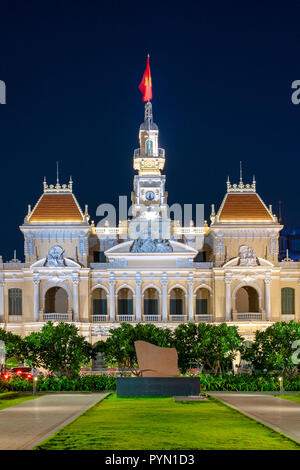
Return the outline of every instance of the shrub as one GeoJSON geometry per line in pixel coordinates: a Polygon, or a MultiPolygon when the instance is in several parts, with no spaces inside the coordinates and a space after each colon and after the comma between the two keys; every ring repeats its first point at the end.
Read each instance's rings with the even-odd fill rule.
{"type": "MultiPolygon", "coordinates": [[[[98,376],[85,376],[72,378],[66,377],[40,377],[37,381],[37,391],[45,392],[58,391],[87,391],[92,392],[108,390],[115,390],[116,386],[116,378],[112,376],[104,375],[98,376]]],[[[5,383],[7,387],[6,390],[13,391],[32,391],[32,382],[21,378],[7,380],[5,383]]]]}

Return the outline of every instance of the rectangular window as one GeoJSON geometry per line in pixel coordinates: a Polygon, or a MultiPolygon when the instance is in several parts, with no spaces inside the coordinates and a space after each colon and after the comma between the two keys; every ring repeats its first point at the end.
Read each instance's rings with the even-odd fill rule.
{"type": "Polygon", "coordinates": [[[147,315],[158,315],[158,300],[156,299],[145,299],[144,302],[144,314],[147,315]]]}
{"type": "Polygon", "coordinates": [[[8,290],[8,295],[9,311],[9,315],[22,315],[22,290],[17,288],[13,288],[8,290]]]}
{"type": "Polygon", "coordinates": [[[183,315],[183,300],[181,299],[171,299],[170,302],[170,309],[171,315],[183,315]]]}
{"type": "Polygon", "coordinates": [[[203,314],[208,314],[208,300],[206,299],[196,299],[196,314],[200,315],[203,314]]]}
{"type": "Polygon", "coordinates": [[[118,314],[121,315],[132,315],[133,313],[133,299],[118,299],[118,314]]]}
{"type": "Polygon", "coordinates": [[[93,299],[93,314],[96,315],[107,315],[107,300],[105,299],[93,299]]]}
{"type": "Polygon", "coordinates": [[[93,254],[94,262],[97,263],[106,263],[106,257],[104,253],[104,251],[94,251],[93,254]]]}

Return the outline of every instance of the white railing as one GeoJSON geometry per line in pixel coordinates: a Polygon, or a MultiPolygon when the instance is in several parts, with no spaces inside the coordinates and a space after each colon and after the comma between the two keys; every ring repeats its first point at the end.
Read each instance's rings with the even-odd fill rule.
{"type": "Polygon", "coordinates": [[[144,315],[143,318],[144,321],[147,322],[159,322],[161,319],[162,318],[158,315],[144,315]]]}
{"type": "Polygon", "coordinates": [[[134,322],[135,320],[135,316],[133,315],[118,315],[117,317],[119,322],[134,322]]]}
{"type": "Polygon", "coordinates": [[[187,321],[187,316],[185,315],[170,315],[170,318],[172,322],[183,322],[187,321]]]}
{"type": "Polygon", "coordinates": [[[196,322],[205,322],[209,323],[213,321],[213,315],[209,314],[203,314],[197,315],[196,313],[196,322]]]}
{"type": "Polygon", "coordinates": [[[8,315],[8,322],[18,322],[22,321],[22,315],[8,315]]]}
{"type": "Polygon", "coordinates": [[[43,321],[60,321],[58,322],[65,321],[72,321],[72,314],[70,313],[43,313],[42,316],[43,321]]]}
{"type": "Polygon", "coordinates": [[[93,323],[98,322],[107,322],[108,320],[108,316],[106,315],[93,315],[91,316],[92,320],[93,323]]]}
{"type": "Polygon", "coordinates": [[[262,320],[263,318],[263,317],[262,313],[237,313],[235,314],[238,321],[251,320],[262,320]]]}

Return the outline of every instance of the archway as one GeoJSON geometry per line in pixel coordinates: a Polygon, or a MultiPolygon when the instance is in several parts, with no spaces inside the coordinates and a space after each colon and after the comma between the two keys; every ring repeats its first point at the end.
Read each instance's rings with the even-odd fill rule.
{"type": "Polygon", "coordinates": [[[236,311],[239,313],[259,313],[259,298],[256,289],[251,286],[243,286],[237,291],[236,298],[236,311]]]}
{"type": "Polygon", "coordinates": [[[210,292],[208,289],[204,288],[200,288],[197,290],[196,297],[196,315],[210,314],[210,292]]]}
{"type": "Polygon", "coordinates": [[[151,315],[158,316],[159,312],[158,309],[159,309],[158,305],[159,301],[159,295],[157,289],[153,288],[147,288],[144,293],[144,315],[151,315]]]}
{"type": "Polygon", "coordinates": [[[92,295],[92,311],[93,315],[107,315],[107,295],[104,289],[102,288],[98,288],[93,290],[92,295]]]}
{"type": "Polygon", "coordinates": [[[133,315],[133,295],[132,291],[128,288],[121,288],[118,293],[118,315],[133,315]]]}
{"type": "Polygon", "coordinates": [[[170,297],[170,314],[173,315],[184,315],[185,313],[185,294],[183,290],[183,289],[175,287],[171,290],[170,297]]]}
{"type": "Polygon", "coordinates": [[[45,297],[45,313],[67,313],[68,311],[68,295],[66,291],[66,290],[61,287],[57,286],[56,286],[47,290],[45,297]]]}

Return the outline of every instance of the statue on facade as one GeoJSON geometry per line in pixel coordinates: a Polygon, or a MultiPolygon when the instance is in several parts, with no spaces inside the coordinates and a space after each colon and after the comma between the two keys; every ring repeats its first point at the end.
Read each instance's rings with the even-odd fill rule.
{"type": "Polygon", "coordinates": [[[257,259],[255,252],[252,247],[251,247],[247,245],[241,245],[239,249],[239,265],[244,266],[253,266],[258,264],[257,259]]]}
{"type": "Polygon", "coordinates": [[[173,250],[172,246],[170,244],[169,240],[157,239],[146,238],[146,239],[145,239],[140,238],[136,239],[131,247],[130,251],[133,253],[165,253],[172,252],[173,250]]]}
{"type": "Polygon", "coordinates": [[[46,259],[45,265],[53,267],[59,266],[63,266],[65,265],[64,260],[64,254],[63,256],[64,250],[59,246],[54,246],[49,249],[46,259]]]}

